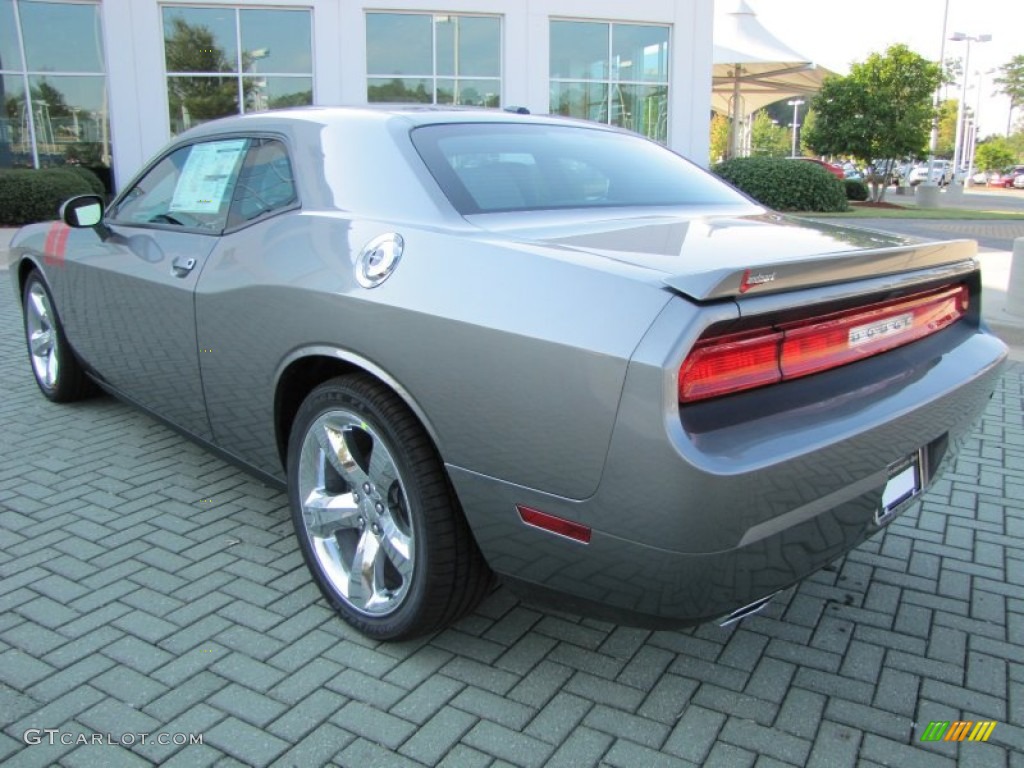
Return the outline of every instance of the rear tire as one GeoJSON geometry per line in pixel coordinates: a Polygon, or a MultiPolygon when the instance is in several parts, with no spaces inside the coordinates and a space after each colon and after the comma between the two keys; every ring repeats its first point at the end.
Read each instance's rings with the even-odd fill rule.
{"type": "Polygon", "coordinates": [[[288,483],[293,522],[305,561],[322,593],[347,623],[366,635],[379,641],[405,638],[439,629],[473,609],[490,585],[490,573],[468,527],[435,447],[415,416],[393,392],[368,375],[354,374],[333,379],[315,388],[299,408],[290,435],[288,451],[288,483]]]}
{"type": "Polygon", "coordinates": [[[86,375],[66,339],[50,292],[39,272],[34,270],[29,275],[25,284],[22,303],[26,343],[35,380],[44,396],[54,402],[65,403],[85,398],[95,392],[95,386],[86,375]]]}

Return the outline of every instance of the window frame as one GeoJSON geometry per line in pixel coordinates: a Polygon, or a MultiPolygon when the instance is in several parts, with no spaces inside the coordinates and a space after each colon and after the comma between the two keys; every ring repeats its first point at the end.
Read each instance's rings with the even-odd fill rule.
{"type": "Polygon", "coordinates": [[[182,233],[197,234],[205,236],[219,237],[239,231],[284,213],[301,210],[302,206],[300,188],[296,180],[293,147],[288,137],[284,134],[271,131],[234,131],[180,140],[169,145],[142,168],[104,210],[103,224],[112,226],[182,233]],[[293,184],[295,192],[295,200],[289,206],[271,211],[236,226],[226,226],[230,216],[225,216],[225,226],[216,230],[154,222],[128,222],[116,219],[114,213],[127,198],[131,191],[158,165],[175,152],[185,147],[218,141],[243,140],[249,141],[238,171],[239,175],[252,147],[252,140],[269,139],[280,141],[285,149],[289,164],[293,171],[293,184]]]}
{"type": "Polygon", "coordinates": [[[101,148],[101,160],[106,169],[111,167],[113,156],[110,132],[109,83],[106,68],[106,50],[107,42],[102,36],[102,16],[104,9],[102,0],[53,0],[53,4],[72,5],[93,7],[99,15],[101,29],[99,42],[102,71],[37,70],[28,68],[28,57],[20,8],[21,0],[11,0],[14,22],[14,39],[16,40],[18,57],[14,67],[5,63],[0,69],[0,77],[20,78],[27,113],[26,120],[31,148],[32,168],[37,169],[62,166],[43,166],[40,162],[39,139],[37,132],[31,89],[32,78],[62,77],[81,78],[102,78],[102,85],[107,105],[106,113],[100,119],[101,124],[106,123],[107,128],[102,134],[106,139],[101,148]]]}
{"type": "Polygon", "coordinates": [[[409,102],[446,106],[462,106],[454,101],[451,105],[442,104],[437,100],[438,82],[448,80],[455,82],[498,82],[498,103],[495,108],[500,109],[505,102],[504,94],[505,84],[505,15],[498,13],[452,11],[448,13],[418,10],[372,8],[364,10],[364,44],[367,52],[364,58],[365,83],[364,96],[368,104],[389,102],[374,102],[369,99],[370,80],[425,80],[431,84],[431,102],[409,102]],[[421,16],[431,18],[431,73],[372,73],[369,68],[369,27],[368,20],[371,15],[388,15],[421,16]],[[498,74],[489,76],[477,75],[460,75],[457,71],[450,75],[442,75],[438,73],[437,17],[495,19],[498,23],[498,74]]]}
{"type": "MultiPolygon", "coordinates": [[[[161,65],[165,95],[164,104],[168,111],[166,125],[170,136],[180,135],[173,132],[171,123],[169,78],[191,77],[196,78],[217,78],[234,79],[236,87],[237,112],[221,117],[260,113],[267,110],[247,110],[245,102],[245,79],[280,78],[309,81],[311,94],[310,105],[316,104],[317,79],[315,74],[316,64],[314,8],[308,5],[285,6],[281,5],[259,5],[242,3],[220,4],[205,4],[200,0],[194,2],[159,2],[157,6],[160,20],[161,65]],[[164,13],[165,9],[180,10],[230,10],[233,14],[233,29],[235,49],[235,58],[232,71],[225,72],[171,71],[167,69],[167,39],[164,13]],[[308,73],[285,72],[244,72],[242,65],[243,56],[241,11],[304,11],[309,21],[309,38],[310,69],[308,73]]],[[[203,123],[197,123],[184,130],[187,130],[203,123]]]]}
{"type": "MultiPolygon", "coordinates": [[[[672,92],[671,81],[672,66],[674,54],[674,25],[665,23],[645,22],[571,17],[551,16],[548,20],[548,37],[550,46],[552,24],[561,22],[603,25],[608,29],[606,58],[604,60],[607,76],[603,78],[588,78],[556,77],[551,74],[549,53],[548,71],[549,99],[548,107],[550,114],[561,114],[552,110],[550,88],[554,83],[570,85],[590,85],[599,84],[604,86],[606,103],[606,119],[602,121],[591,120],[596,123],[629,130],[667,147],[671,129],[672,112],[671,105],[672,92]],[[664,29],[667,33],[666,45],[667,49],[665,80],[617,79],[612,77],[616,27],[652,27],[664,29]],[[665,132],[664,139],[646,134],[631,128],[611,122],[612,117],[613,91],[614,86],[635,87],[639,86],[660,87],[665,88],[665,132]]],[[[572,115],[562,115],[566,117],[575,117],[572,115]]]]}

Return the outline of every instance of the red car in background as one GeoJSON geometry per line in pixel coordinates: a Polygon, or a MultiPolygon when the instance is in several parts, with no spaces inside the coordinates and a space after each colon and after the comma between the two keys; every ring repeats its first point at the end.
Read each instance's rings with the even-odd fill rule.
{"type": "Polygon", "coordinates": [[[802,157],[798,158],[790,158],[807,162],[811,162],[820,165],[841,180],[845,179],[845,174],[842,167],[816,158],[802,157]]]}
{"type": "Polygon", "coordinates": [[[1015,179],[1019,176],[1024,174],[1024,165],[1015,165],[1000,172],[991,174],[988,181],[988,185],[1006,188],[1013,188],[1015,179]]]}

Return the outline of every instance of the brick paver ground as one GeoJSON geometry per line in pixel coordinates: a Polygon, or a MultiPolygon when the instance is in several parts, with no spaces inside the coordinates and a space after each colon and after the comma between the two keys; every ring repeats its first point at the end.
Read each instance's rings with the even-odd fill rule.
{"type": "Polygon", "coordinates": [[[538,611],[500,589],[455,628],[414,642],[378,645],[351,632],[326,609],[305,571],[291,531],[285,498],[126,405],[104,397],[64,408],[44,401],[32,383],[11,291],[3,284],[0,296],[0,762],[7,766],[272,765],[414,766],[781,766],[1024,766],[1024,367],[1010,368],[956,467],[928,496],[921,512],[898,519],[887,531],[779,600],[766,614],[735,627],[653,632],[538,611]],[[921,745],[920,734],[930,720],[998,720],[989,743],[921,745]],[[202,735],[202,745],[153,744],[160,733],[202,735]],[[96,734],[119,744],[61,744],[96,734]],[[24,744],[27,729],[39,729],[40,745],[24,744]]]}

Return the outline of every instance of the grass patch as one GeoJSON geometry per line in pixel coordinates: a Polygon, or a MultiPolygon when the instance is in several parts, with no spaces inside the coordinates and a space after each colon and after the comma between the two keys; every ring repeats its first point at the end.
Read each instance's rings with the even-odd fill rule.
{"type": "Polygon", "coordinates": [[[840,213],[790,214],[800,216],[811,216],[815,218],[856,219],[907,219],[930,220],[991,220],[1024,221],[1024,213],[1013,213],[1002,211],[990,211],[961,208],[920,208],[911,206],[886,208],[862,207],[853,205],[851,211],[840,213]]]}

